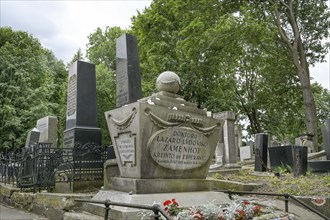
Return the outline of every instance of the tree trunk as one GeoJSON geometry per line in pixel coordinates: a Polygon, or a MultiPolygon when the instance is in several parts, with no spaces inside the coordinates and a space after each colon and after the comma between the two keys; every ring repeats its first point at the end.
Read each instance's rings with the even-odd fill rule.
{"type": "Polygon", "coordinates": [[[275,10],[273,15],[275,23],[277,27],[280,38],[284,44],[288,49],[289,54],[292,61],[296,69],[297,75],[298,75],[302,92],[305,112],[305,121],[307,132],[308,138],[313,141],[313,151],[317,153],[317,144],[318,140],[317,129],[317,124],[316,107],[313,94],[311,88],[309,70],[308,64],[306,56],[306,51],[304,47],[298,25],[297,20],[294,13],[294,0],[289,0],[287,4],[282,1],[280,2],[285,9],[283,13],[286,16],[288,24],[291,25],[293,37],[288,37],[291,35],[286,33],[284,27],[282,27],[281,18],[280,14],[277,8],[275,10]]]}

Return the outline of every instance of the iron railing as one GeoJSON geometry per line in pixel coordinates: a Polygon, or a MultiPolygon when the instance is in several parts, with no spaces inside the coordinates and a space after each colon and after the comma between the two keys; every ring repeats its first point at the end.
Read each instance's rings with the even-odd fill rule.
{"type": "Polygon", "coordinates": [[[38,189],[46,189],[50,190],[54,188],[56,182],[94,181],[99,180],[103,180],[103,164],[108,156],[107,152],[111,146],[99,146],[94,143],[89,143],[82,145],[76,142],[73,148],[52,148],[50,143],[39,143],[22,149],[15,149],[14,151],[3,153],[0,152],[0,182],[7,184],[11,184],[21,189],[30,189],[34,192],[38,189]]]}
{"type": "Polygon", "coordinates": [[[161,207],[159,204],[148,205],[144,205],[127,203],[112,202],[111,200],[91,200],[79,199],[75,199],[75,201],[81,202],[94,203],[99,204],[103,204],[105,207],[105,212],[104,219],[107,220],[108,220],[109,216],[110,206],[118,206],[132,208],[148,210],[153,211],[153,215],[149,216],[152,218],[156,220],[159,220],[161,216],[161,215],[167,220],[171,220],[173,219],[169,216],[167,214],[161,207]]]}
{"type": "Polygon", "coordinates": [[[247,194],[254,195],[260,195],[273,196],[284,197],[285,207],[285,212],[288,212],[289,210],[289,198],[290,198],[301,205],[323,218],[327,220],[330,220],[330,218],[325,215],[319,211],[303,202],[294,196],[289,194],[268,193],[266,192],[256,192],[240,191],[222,190],[215,190],[218,192],[223,192],[228,194],[230,199],[232,199],[232,195],[235,194],[243,195],[244,194],[249,195],[247,194]]]}

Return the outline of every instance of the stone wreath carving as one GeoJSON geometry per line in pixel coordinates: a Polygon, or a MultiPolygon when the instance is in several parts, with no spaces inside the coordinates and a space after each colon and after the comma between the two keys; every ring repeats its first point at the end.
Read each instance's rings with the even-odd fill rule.
{"type": "Polygon", "coordinates": [[[145,112],[149,117],[152,122],[157,126],[162,129],[170,128],[171,127],[185,127],[187,126],[200,132],[207,136],[211,135],[214,131],[220,128],[221,124],[219,121],[216,125],[209,127],[205,128],[198,125],[200,124],[194,124],[195,119],[192,119],[190,115],[185,115],[185,119],[184,121],[174,122],[170,122],[163,119],[158,116],[150,111],[150,109],[146,109],[145,112]]]}
{"type": "Polygon", "coordinates": [[[125,119],[121,120],[114,119],[110,113],[108,116],[108,117],[111,121],[116,127],[119,130],[123,130],[130,126],[130,125],[132,122],[137,112],[138,111],[134,108],[133,107],[132,111],[125,119]]]}

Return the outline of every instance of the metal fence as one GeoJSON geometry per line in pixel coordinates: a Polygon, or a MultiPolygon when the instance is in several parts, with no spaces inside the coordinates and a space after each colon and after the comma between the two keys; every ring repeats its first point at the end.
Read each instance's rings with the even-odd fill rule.
{"type": "Polygon", "coordinates": [[[110,146],[99,146],[94,143],[88,143],[83,145],[76,142],[73,148],[52,148],[51,143],[38,143],[40,144],[28,146],[28,148],[16,149],[10,152],[0,153],[0,182],[14,185],[22,189],[30,189],[34,192],[39,189],[45,189],[52,190],[55,186],[55,182],[93,181],[98,180],[103,180],[103,162],[107,159],[110,146]]]}

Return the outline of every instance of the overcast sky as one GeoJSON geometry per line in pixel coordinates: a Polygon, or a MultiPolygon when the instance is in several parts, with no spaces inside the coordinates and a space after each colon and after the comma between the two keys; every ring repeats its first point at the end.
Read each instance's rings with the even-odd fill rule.
{"type": "MultiPolygon", "coordinates": [[[[122,28],[128,28],[131,24],[130,18],[138,13],[137,11],[142,12],[145,7],[149,7],[151,1],[145,0],[129,0],[88,1],[58,1],[52,0],[36,1],[32,0],[28,1],[0,0],[0,26],[9,26],[16,30],[20,30],[28,32],[40,40],[41,44],[46,48],[52,50],[57,58],[61,59],[66,63],[70,61],[78,49],[81,48],[85,55],[86,45],[88,42],[88,35],[92,33],[99,27],[103,30],[108,26],[118,26],[122,28]]],[[[317,64],[315,68],[311,68],[311,76],[324,87],[330,90],[330,53],[327,56],[327,63],[317,64]]]]}

